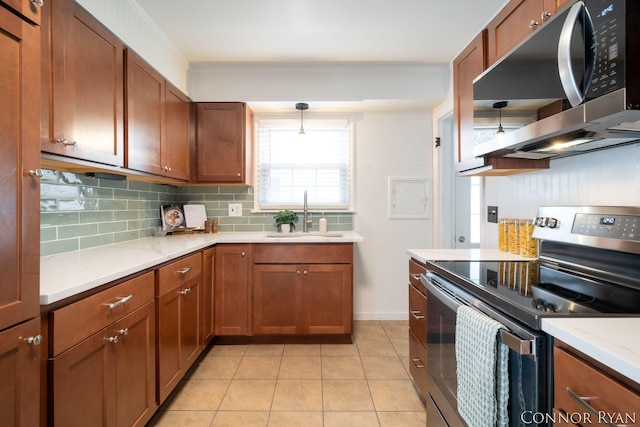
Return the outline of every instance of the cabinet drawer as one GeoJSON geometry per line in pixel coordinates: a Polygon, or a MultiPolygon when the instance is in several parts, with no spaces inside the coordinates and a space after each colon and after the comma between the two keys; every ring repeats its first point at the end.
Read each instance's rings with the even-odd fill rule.
{"type": "Polygon", "coordinates": [[[424,399],[427,395],[427,370],[426,366],[427,360],[427,352],[425,347],[421,344],[413,333],[409,331],[409,370],[415,384],[424,399]]]}
{"type": "Polygon", "coordinates": [[[409,262],[409,283],[412,285],[423,294],[426,295],[426,288],[420,280],[420,275],[426,273],[426,268],[414,260],[412,258],[409,262]]]}
{"type": "Polygon", "coordinates": [[[158,295],[162,295],[171,290],[177,287],[187,283],[193,279],[199,277],[201,274],[202,267],[201,260],[201,254],[197,253],[181,260],[177,261],[159,269],[158,272],[158,295]]]}
{"type": "Polygon", "coordinates": [[[421,343],[426,347],[426,297],[416,289],[413,285],[409,285],[409,328],[421,343]]]}
{"type": "Polygon", "coordinates": [[[52,312],[51,317],[53,336],[53,356],[57,355],[133,311],[154,299],[154,273],[150,272],[108,289],[52,312]]]}
{"type": "MultiPolygon", "coordinates": [[[[612,415],[622,414],[624,420],[625,414],[633,415],[640,406],[640,395],[588,364],[563,350],[556,347],[554,351],[554,390],[555,408],[569,414],[577,413],[591,415],[591,423],[585,423],[586,418],[582,419],[581,425],[602,425],[599,421],[599,414],[612,415]],[[585,405],[589,405],[596,412],[592,413],[585,405]],[[590,398],[580,402],[579,397],[590,398]]],[[[619,419],[613,419],[613,423],[626,424],[632,426],[639,426],[640,418],[633,421],[625,420],[621,423],[619,419]]]]}
{"type": "Polygon", "coordinates": [[[310,244],[260,244],[254,245],[253,258],[254,263],[273,263],[282,264],[299,263],[303,264],[324,263],[331,264],[348,263],[352,263],[353,255],[353,243],[348,243],[334,244],[312,243],[310,244]]]}

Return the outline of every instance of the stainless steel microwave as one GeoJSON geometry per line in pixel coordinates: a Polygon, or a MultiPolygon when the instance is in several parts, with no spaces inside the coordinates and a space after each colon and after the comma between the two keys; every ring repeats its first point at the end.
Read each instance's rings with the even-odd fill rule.
{"type": "Polygon", "coordinates": [[[640,0],[581,0],[568,5],[476,79],[473,84],[474,102],[474,156],[482,156],[530,158],[535,159],[566,156],[632,142],[640,140],[640,0]]]}

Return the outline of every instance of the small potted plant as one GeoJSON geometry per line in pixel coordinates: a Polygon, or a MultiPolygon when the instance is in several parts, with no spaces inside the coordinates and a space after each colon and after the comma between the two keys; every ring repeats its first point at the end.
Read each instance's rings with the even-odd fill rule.
{"type": "Polygon", "coordinates": [[[278,231],[285,233],[291,230],[295,230],[295,224],[298,220],[298,217],[296,213],[290,210],[285,210],[277,212],[273,217],[276,223],[278,231]]]}

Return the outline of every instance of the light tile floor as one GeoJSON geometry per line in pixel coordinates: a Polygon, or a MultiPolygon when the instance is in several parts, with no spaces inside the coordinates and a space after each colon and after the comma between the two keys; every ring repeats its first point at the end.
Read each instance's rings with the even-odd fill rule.
{"type": "Polygon", "coordinates": [[[250,345],[221,345],[210,347],[195,368],[150,422],[148,426],[200,426],[251,427],[255,426],[284,427],[304,426],[395,427],[424,427],[426,423],[425,407],[414,388],[408,373],[408,321],[356,321],[354,325],[354,344],[250,345]]]}

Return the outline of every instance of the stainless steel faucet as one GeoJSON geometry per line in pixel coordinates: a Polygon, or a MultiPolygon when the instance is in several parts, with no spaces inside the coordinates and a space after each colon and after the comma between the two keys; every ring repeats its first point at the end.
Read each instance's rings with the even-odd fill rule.
{"type": "Polygon", "coordinates": [[[312,224],[312,220],[309,216],[307,200],[307,190],[305,190],[304,193],[303,214],[303,233],[307,233],[309,230],[309,225],[312,224]]]}

